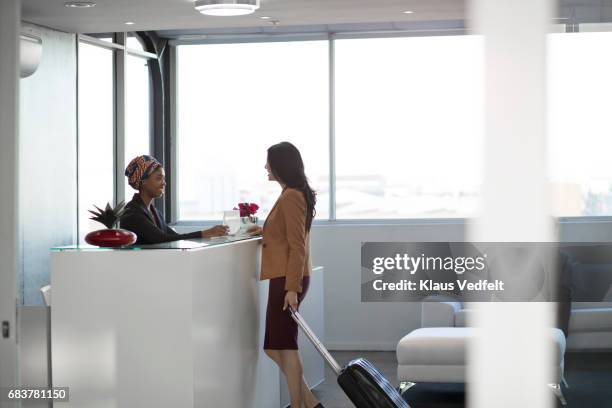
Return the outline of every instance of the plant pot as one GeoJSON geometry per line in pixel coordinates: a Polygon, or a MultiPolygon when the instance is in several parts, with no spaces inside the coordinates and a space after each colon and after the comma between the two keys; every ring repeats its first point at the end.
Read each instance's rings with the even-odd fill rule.
{"type": "Polygon", "coordinates": [[[103,229],[88,233],[85,238],[85,240],[88,244],[100,247],[104,247],[115,248],[130,245],[135,243],[137,239],[136,233],[122,229],[103,229]]]}

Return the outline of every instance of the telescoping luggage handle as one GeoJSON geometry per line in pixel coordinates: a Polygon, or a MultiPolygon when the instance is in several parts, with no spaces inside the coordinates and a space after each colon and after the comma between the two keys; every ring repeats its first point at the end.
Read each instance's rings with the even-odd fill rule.
{"type": "Polygon", "coordinates": [[[324,346],[300,314],[299,312],[295,311],[290,307],[289,308],[292,317],[296,322],[301,329],[328,364],[337,376],[340,374],[342,369],[338,363],[324,346]]]}

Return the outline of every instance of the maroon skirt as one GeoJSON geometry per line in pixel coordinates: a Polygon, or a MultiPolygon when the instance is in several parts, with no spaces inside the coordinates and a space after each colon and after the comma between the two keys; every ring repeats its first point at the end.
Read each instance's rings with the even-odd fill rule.
{"type": "MultiPolygon", "coordinates": [[[[287,292],[285,289],[285,277],[270,279],[266,317],[265,335],[263,348],[269,350],[298,350],[297,340],[298,334],[298,326],[291,316],[289,309],[283,310],[285,296],[287,292]]],[[[302,292],[298,294],[298,308],[306,294],[309,286],[309,276],[304,276],[302,283],[302,292]]]]}

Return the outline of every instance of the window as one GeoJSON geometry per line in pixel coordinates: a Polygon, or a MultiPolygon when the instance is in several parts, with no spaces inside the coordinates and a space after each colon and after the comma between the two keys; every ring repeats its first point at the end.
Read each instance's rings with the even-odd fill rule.
{"type": "MultiPolygon", "coordinates": [[[[148,60],[144,58],[128,55],[126,65],[126,113],[125,118],[126,122],[125,141],[125,166],[135,157],[139,155],[151,153],[150,122],[150,112],[151,108],[150,99],[150,78],[149,73],[148,60]]],[[[135,192],[126,182],[125,185],[125,202],[129,201],[135,192]]]]}
{"type": "Polygon", "coordinates": [[[476,213],[479,202],[484,113],[483,46],[480,36],[453,36],[361,39],[336,40],[335,45],[336,214],[338,219],[438,218],[471,216],[476,213]]]}
{"type": "Polygon", "coordinates": [[[609,101],[612,94],[612,54],[607,51],[612,44],[612,32],[553,33],[549,37],[548,75],[549,137],[549,171],[553,196],[553,211],[555,216],[589,216],[612,215],[612,174],[610,156],[612,149],[612,124],[609,111],[609,101]]]}
{"type": "Polygon", "coordinates": [[[145,51],[145,50],[142,44],[138,38],[132,33],[129,33],[126,42],[126,46],[130,49],[138,50],[141,51],[145,51]]]}
{"type": "Polygon", "coordinates": [[[104,206],[108,202],[113,202],[114,196],[114,106],[113,83],[113,51],[83,43],[79,43],[78,76],[78,107],[79,111],[78,132],[78,180],[79,238],[81,242],[87,233],[102,227],[99,223],[89,220],[90,214],[88,210],[92,209],[93,205],[104,206]]]}
{"type": "MultiPolygon", "coordinates": [[[[472,35],[453,36],[334,39],[334,119],[335,218],[342,219],[460,218],[478,215],[481,194],[484,130],[484,50],[482,37],[472,35]]],[[[262,217],[266,215],[279,191],[275,184],[265,181],[264,163],[266,147],[281,140],[293,141],[304,154],[307,173],[319,194],[318,219],[329,218],[329,105],[328,44],[324,41],[299,41],[235,44],[184,45],[178,47],[178,210],[179,220],[219,220],[221,211],[233,207],[238,201],[255,201],[262,205],[262,217]]],[[[608,95],[612,94],[612,56],[602,51],[612,44],[611,25],[580,25],[581,33],[563,33],[557,25],[548,39],[548,123],[549,173],[553,196],[554,216],[595,216],[612,214],[612,177],[608,156],[612,126],[606,110],[608,95]]]]}
{"type": "Polygon", "coordinates": [[[239,202],[256,202],[261,206],[260,217],[265,217],[280,192],[278,184],[268,181],[265,167],[267,147],[282,141],[289,141],[295,144],[302,153],[307,176],[318,193],[317,219],[327,218],[329,203],[329,128],[328,41],[298,41],[286,42],[194,45],[178,46],[178,83],[177,87],[178,149],[178,220],[219,220],[223,210],[232,209],[239,202]]]}

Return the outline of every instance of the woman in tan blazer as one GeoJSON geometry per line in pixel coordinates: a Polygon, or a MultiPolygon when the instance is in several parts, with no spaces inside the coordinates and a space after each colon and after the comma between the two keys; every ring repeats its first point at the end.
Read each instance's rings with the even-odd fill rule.
{"type": "Polygon", "coordinates": [[[282,188],[282,192],[269,214],[263,227],[254,227],[249,232],[263,235],[262,246],[261,280],[270,279],[269,288],[264,346],[264,351],[279,367],[286,377],[291,399],[291,408],[318,408],[322,407],[310,390],[303,377],[303,370],[297,342],[298,328],[291,316],[288,307],[296,311],[308,290],[310,270],[309,243],[309,234],[315,213],[316,197],[305,176],[302,158],[297,148],[287,141],[271,146],[268,150],[266,168],[269,180],[278,182],[282,188]]]}

